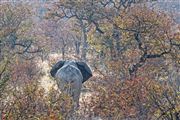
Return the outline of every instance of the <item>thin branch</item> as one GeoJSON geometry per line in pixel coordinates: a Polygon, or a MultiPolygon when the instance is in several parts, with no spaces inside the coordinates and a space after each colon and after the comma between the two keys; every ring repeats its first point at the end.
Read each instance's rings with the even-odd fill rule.
{"type": "Polygon", "coordinates": [[[133,74],[134,73],[136,73],[138,69],[138,68],[142,67],[145,63],[147,59],[155,58],[159,58],[166,54],[170,53],[171,52],[171,48],[167,51],[161,52],[163,53],[155,54],[148,54],[147,47],[145,46],[146,47],[142,47],[142,43],[140,33],[138,32],[134,34],[135,39],[138,45],[138,47],[143,53],[143,54],[140,58],[139,62],[135,64],[130,68],[129,69],[129,73],[131,77],[133,74]]]}
{"type": "Polygon", "coordinates": [[[9,62],[7,61],[4,66],[0,73],[0,79],[3,73],[4,73],[9,62]]]}

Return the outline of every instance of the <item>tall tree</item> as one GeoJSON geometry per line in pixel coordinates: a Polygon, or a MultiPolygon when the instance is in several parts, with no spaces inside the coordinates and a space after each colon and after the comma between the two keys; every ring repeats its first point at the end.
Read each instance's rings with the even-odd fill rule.
{"type": "MultiPolygon", "coordinates": [[[[18,4],[19,5],[4,4],[0,4],[0,28],[1,26],[0,33],[0,64],[1,62],[0,69],[0,90],[3,89],[4,85],[7,81],[9,78],[9,73],[7,68],[8,68],[10,64],[13,64],[14,60],[18,57],[22,57],[26,59],[30,59],[34,56],[31,55],[34,53],[40,52],[41,50],[35,43],[35,42],[31,36],[27,34],[30,34],[31,24],[30,17],[30,13],[29,9],[22,5],[18,4]]],[[[0,93],[2,92],[1,90],[0,93]]]]}
{"type": "Polygon", "coordinates": [[[121,0],[117,1],[111,0],[106,1],[102,0],[83,0],[77,1],[59,0],[54,6],[54,8],[51,15],[57,16],[58,17],[62,19],[75,19],[79,25],[83,42],[82,53],[82,59],[85,60],[86,60],[86,55],[88,47],[87,39],[87,35],[88,31],[93,27],[91,26],[95,27],[96,31],[102,34],[104,33],[102,29],[100,27],[100,22],[105,19],[110,19],[115,16],[119,14],[121,9],[125,9],[132,5],[130,4],[141,2],[138,0],[125,0],[127,1],[121,0]]]}

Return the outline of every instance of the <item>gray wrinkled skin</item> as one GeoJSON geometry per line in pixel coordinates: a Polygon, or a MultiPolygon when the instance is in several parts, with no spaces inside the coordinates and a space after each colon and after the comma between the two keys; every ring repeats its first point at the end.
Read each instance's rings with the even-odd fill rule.
{"type": "Polygon", "coordinates": [[[60,68],[57,72],[55,76],[59,89],[63,92],[71,96],[76,104],[76,106],[79,106],[79,99],[82,85],[83,77],[80,70],[78,69],[76,64],[75,61],[66,61],[62,68],[60,68]]]}

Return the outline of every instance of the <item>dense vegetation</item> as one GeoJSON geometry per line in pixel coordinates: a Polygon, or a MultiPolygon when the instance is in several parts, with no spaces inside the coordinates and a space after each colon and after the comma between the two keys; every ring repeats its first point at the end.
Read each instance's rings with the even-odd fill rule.
{"type": "Polygon", "coordinates": [[[56,2],[45,1],[44,3],[38,2],[26,3],[28,2],[0,2],[0,119],[5,120],[42,120],[75,119],[79,120],[100,118],[104,120],[120,120],[127,119],[150,120],[180,120],[180,26],[175,20],[176,13],[170,13],[160,10],[152,5],[153,1],[139,0],[79,0],[75,1],[67,0],[59,0],[56,2]],[[91,67],[93,71],[93,77],[85,83],[82,91],[80,108],[76,111],[72,111],[73,102],[71,98],[64,94],[60,93],[56,86],[54,79],[50,75],[49,70],[54,63],[61,59],[66,60],[72,59],[87,62],[91,67]]]}

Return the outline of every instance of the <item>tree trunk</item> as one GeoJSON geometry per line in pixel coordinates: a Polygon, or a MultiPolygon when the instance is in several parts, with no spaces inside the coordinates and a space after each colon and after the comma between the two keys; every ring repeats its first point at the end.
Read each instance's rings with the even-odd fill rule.
{"type": "Polygon", "coordinates": [[[117,57],[119,57],[120,53],[120,46],[121,34],[118,28],[116,28],[118,27],[114,25],[113,28],[113,37],[115,40],[116,56],[117,57]]]}
{"type": "Polygon", "coordinates": [[[66,44],[63,38],[62,39],[62,48],[61,49],[63,61],[65,58],[65,50],[66,44]]]}
{"type": "Polygon", "coordinates": [[[82,44],[78,41],[75,41],[75,47],[76,55],[79,55],[80,51],[80,44],[82,44]]]}
{"type": "Polygon", "coordinates": [[[86,26],[84,24],[82,20],[80,20],[80,24],[82,32],[82,39],[83,45],[82,50],[81,59],[84,61],[86,61],[87,51],[88,44],[87,41],[86,26]]]}

